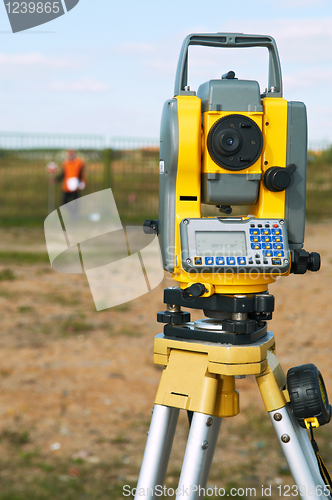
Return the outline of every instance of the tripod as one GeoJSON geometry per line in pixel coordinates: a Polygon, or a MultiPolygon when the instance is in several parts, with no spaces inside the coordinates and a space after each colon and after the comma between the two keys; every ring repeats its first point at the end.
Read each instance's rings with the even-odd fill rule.
{"type": "Polygon", "coordinates": [[[239,413],[239,395],[235,388],[235,376],[255,375],[259,390],[281,446],[301,498],[305,500],[332,498],[321,476],[316,457],[305,430],[299,424],[293,414],[286,385],[286,379],[275,354],[275,340],[273,332],[267,331],[266,322],[261,322],[261,315],[269,317],[270,313],[259,309],[271,309],[271,295],[219,297],[214,307],[210,299],[208,306],[217,308],[222,302],[224,311],[228,312],[225,319],[200,320],[194,323],[187,322],[188,315],[180,310],[180,304],[195,307],[202,299],[186,298],[179,289],[165,289],[165,302],[171,298],[173,302],[162,315],[162,321],[168,321],[163,334],[156,335],[154,343],[154,362],[165,366],[157,392],[145,451],[138,481],[136,498],[155,498],[157,489],[163,486],[180,409],[187,410],[192,417],[187,445],[177,491],[177,499],[186,497],[192,500],[203,498],[221,424],[222,417],[231,417],[239,413]],[[251,310],[250,317],[255,313],[256,320],[248,319],[248,312],[235,312],[239,310],[251,310]],[[233,324],[233,333],[224,331],[225,320],[229,329],[233,324]],[[239,334],[234,331],[247,329],[251,332],[239,334]],[[236,310],[232,314],[229,309],[236,310]]]}

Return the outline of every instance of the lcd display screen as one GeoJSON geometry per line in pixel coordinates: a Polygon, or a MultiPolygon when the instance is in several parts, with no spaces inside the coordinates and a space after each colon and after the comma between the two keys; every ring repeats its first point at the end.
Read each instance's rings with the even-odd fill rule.
{"type": "Polygon", "coordinates": [[[246,256],[247,252],[245,232],[243,231],[195,231],[196,255],[203,256],[246,256]]]}

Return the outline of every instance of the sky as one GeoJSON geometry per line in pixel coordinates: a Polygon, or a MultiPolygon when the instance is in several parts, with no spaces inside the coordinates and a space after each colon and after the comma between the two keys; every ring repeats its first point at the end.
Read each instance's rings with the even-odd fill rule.
{"type": "MultiPolygon", "coordinates": [[[[332,2],[328,0],[280,0],[273,4],[264,0],[192,0],[186,3],[175,0],[121,0],[80,0],[78,5],[64,15],[44,25],[18,33],[12,34],[4,3],[0,5],[0,131],[62,133],[102,134],[108,137],[145,137],[158,138],[163,102],[173,96],[175,72],[182,41],[190,33],[236,32],[271,35],[276,39],[282,67],[284,96],[287,100],[302,101],[307,106],[310,143],[332,140],[332,104],[331,93],[332,71],[332,2]]],[[[239,78],[259,80],[263,92],[267,78],[267,49],[213,49],[192,47],[189,53],[189,83],[194,91],[199,84],[212,78],[218,78],[227,71],[234,70],[239,78]]]]}

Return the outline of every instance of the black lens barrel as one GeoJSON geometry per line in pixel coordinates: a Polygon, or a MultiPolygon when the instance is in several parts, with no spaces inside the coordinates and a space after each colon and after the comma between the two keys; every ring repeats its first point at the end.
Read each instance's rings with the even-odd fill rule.
{"type": "Polygon", "coordinates": [[[242,170],[247,168],[255,163],[261,154],[263,145],[263,138],[262,133],[259,127],[251,118],[238,114],[232,114],[220,119],[213,125],[208,134],[207,143],[209,153],[212,159],[220,166],[228,170],[242,170]]]}

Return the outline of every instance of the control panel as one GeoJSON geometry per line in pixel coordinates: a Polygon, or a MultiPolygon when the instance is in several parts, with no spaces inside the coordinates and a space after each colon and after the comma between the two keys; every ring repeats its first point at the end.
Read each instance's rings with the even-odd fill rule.
{"type": "Polygon", "coordinates": [[[212,273],[267,272],[277,275],[286,273],[290,266],[290,260],[286,225],[284,220],[276,219],[236,218],[216,218],[183,219],[180,224],[180,231],[183,269],[188,272],[212,273]]]}

